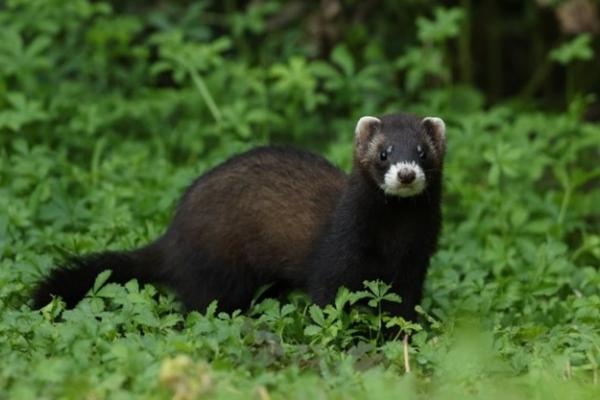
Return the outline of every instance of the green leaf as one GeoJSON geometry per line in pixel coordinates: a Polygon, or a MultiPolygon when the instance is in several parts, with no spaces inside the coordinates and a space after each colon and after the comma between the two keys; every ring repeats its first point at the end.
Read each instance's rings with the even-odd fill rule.
{"type": "Polygon", "coordinates": [[[322,327],[326,325],[325,319],[322,311],[320,307],[316,305],[311,305],[309,309],[310,317],[311,315],[312,320],[322,327]]]}
{"type": "Polygon", "coordinates": [[[111,270],[106,270],[100,273],[99,273],[94,282],[92,293],[97,294],[100,289],[101,289],[111,276],[112,272],[111,270]]]}
{"type": "Polygon", "coordinates": [[[315,336],[320,334],[322,330],[323,329],[319,326],[315,325],[309,325],[305,327],[303,333],[307,336],[315,336]]]}
{"type": "Polygon", "coordinates": [[[552,50],[549,55],[550,59],[564,65],[570,64],[575,61],[590,61],[594,56],[594,52],[591,45],[592,36],[588,33],[584,33],[577,36],[571,40],[552,50]]]}
{"type": "Polygon", "coordinates": [[[355,69],[354,62],[350,53],[345,46],[341,45],[336,47],[333,51],[331,57],[332,61],[342,69],[344,75],[349,77],[354,76],[355,69]]]}
{"type": "Polygon", "coordinates": [[[464,10],[457,8],[449,8],[449,9],[438,7],[434,10],[434,20],[429,20],[422,17],[417,18],[417,33],[420,41],[424,43],[432,42],[433,43],[438,43],[450,38],[456,37],[460,30],[460,24],[464,17],[464,10]]]}

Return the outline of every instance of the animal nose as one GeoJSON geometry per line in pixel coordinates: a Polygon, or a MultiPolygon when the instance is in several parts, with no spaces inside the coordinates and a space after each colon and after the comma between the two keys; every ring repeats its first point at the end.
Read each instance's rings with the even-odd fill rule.
{"type": "Polygon", "coordinates": [[[411,169],[401,169],[398,173],[398,177],[399,181],[403,184],[409,184],[413,182],[415,180],[416,176],[415,172],[411,169]]]}

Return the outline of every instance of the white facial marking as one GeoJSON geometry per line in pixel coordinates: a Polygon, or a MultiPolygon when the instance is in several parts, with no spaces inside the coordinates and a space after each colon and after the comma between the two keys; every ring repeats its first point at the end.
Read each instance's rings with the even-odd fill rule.
{"type": "Polygon", "coordinates": [[[386,194],[401,197],[410,197],[421,193],[426,188],[426,178],[423,170],[416,162],[399,162],[390,166],[384,177],[384,182],[380,187],[386,194]],[[414,172],[415,177],[413,181],[409,183],[402,183],[398,176],[399,171],[408,172],[410,171],[414,172]]]}

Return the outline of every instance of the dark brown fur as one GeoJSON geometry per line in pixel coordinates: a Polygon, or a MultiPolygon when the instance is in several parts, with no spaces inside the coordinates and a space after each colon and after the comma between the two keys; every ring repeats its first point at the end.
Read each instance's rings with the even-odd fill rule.
{"type": "Polygon", "coordinates": [[[304,286],[305,262],[313,243],[332,210],[346,181],[345,175],[322,158],[307,152],[286,148],[260,148],[231,159],[198,179],[185,194],[168,231],[160,243],[166,256],[166,265],[176,266],[173,271],[175,276],[182,270],[181,278],[175,284],[188,307],[203,309],[212,299],[218,299],[221,306],[229,310],[246,307],[260,285],[275,283],[275,291],[304,286]],[[194,280],[189,278],[190,270],[195,272],[194,280]]]}
{"type": "Polygon", "coordinates": [[[50,301],[52,294],[62,296],[71,308],[84,296],[98,273],[105,269],[113,269],[111,281],[122,282],[136,278],[144,282],[163,283],[173,288],[187,309],[203,309],[213,300],[218,300],[220,308],[229,311],[247,306],[260,286],[274,283],[275,293],[293,287],[303,287],[306,273],[304,265],[316,236],[326,222],[346,182],[346,176],[324,159],[311,153],[284,147],[261,147],[232,158],[198,178],[183,195],[172,222],[165,234],[155,242],[134,252],[112,252],[74,258],[63,268],[56,269],[35,291],[35,307],[40,307],[50,301]]]}

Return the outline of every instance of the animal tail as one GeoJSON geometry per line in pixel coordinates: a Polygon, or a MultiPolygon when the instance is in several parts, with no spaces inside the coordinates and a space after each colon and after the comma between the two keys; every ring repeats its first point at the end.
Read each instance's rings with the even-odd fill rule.
{"type": "Polygon", "coordinates": [[[66,304],[67,308],[73,308],[86,294],[92,288],[98,274],[105,270],[112,270],[111,274],[107,282],[124,283],[136,278],[140,283],[155,283],[161,281],[161,260],[159,248],[155,243],[146,247],[128,252],[106,252],[74,257],[70,259],[63,265],[55,269],[34,289],[33,298],[34,308],[39,309],[51,301],[52,295],[61,297],[66,304]]]}

